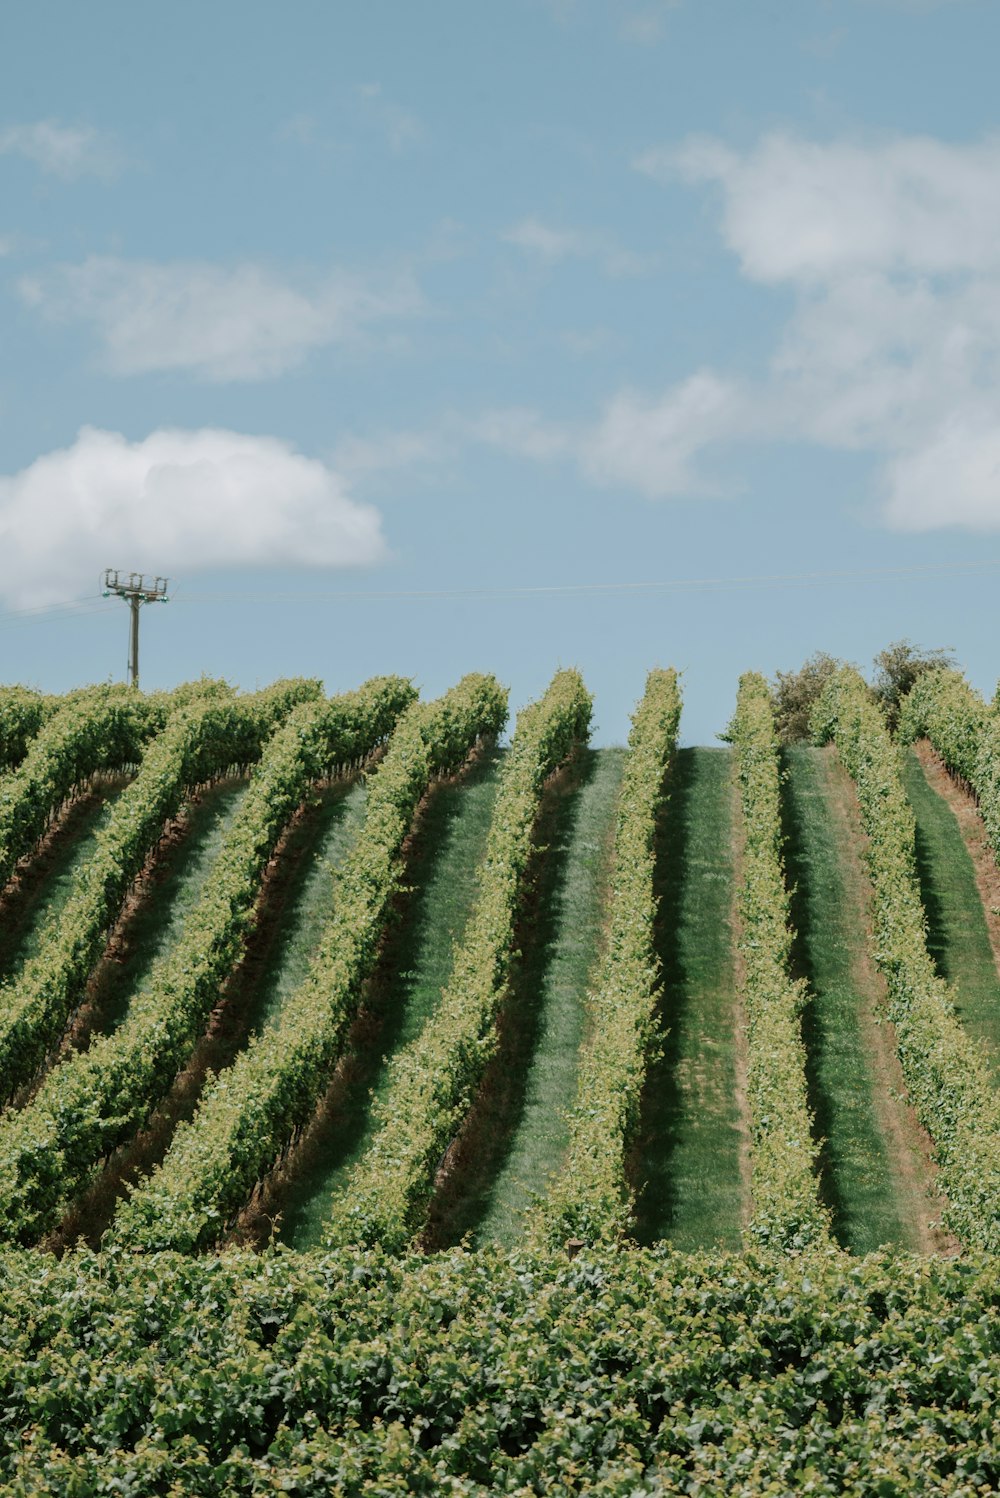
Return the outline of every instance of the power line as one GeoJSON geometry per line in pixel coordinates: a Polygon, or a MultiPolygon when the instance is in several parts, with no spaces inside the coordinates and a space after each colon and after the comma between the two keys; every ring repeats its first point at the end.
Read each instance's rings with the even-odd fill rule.
{"type": "Polygon", "coordinates": [[[606,594],[669,591],[688,592],[793,586],[818,586],[839,582],[884,582],[899,578],[949,574],[955,576],[1000,569],[1000,558],[966,562],[921,564],[906,567],[845,569],[792,573],[667,579],[623,582],[496,586],[492,585],[450,589],[402,590],[329,590],[325,591],[189,593],[177,603],[202,604],[241,602],[259,604],[276,604],[367,601],[513,598],[539,596],[598,596],[606,594]]]}
{"type": "MultiPolygon", "coordinates": [[[[364,601],[474,600],[512,598],[594,596],[675,591],[681,593],[824,586],[839,583],[874,583],[928,576],[973,575],[1000,569],[1000,558],[973,561],[943,562],[896,567],[852,568],[796,572],[650,580],[527,585],[483,585],[461,588],[298,591],[294,592],[260,591],[188,592],[174,596],[174,606],[242,603],[282,605],[364,601]]],[[[0,625],[111,612],[112,608],[100,593],[54,603],[0,612],[0,625]]]]}

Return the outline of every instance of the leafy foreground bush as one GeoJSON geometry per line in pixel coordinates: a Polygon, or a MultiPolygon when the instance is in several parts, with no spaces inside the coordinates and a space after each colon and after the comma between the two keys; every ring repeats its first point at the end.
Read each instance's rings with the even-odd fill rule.
{"type": "Polygon", "coordinates": [[[566,1255],[478,1253],[397,1260],[379,1253],[233,1255],[203,1260],[173,1255],[68,1255],[60,1261],[19,1252],[2,1260],[3,1401],[0,1405],[0,1477],[8,1494],[297,1494],[659,1494],[970,1495],[996,1491],[1000,1476],[996,1412],[1000,1395],[1000,1276],[994,1259],[948,1261],[810,1253],[796,1258],[687,1256],[660,1249],[566,1255]]]}

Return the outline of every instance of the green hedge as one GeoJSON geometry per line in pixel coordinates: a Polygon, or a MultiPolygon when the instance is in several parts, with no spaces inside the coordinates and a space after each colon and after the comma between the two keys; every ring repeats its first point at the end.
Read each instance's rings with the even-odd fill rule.
{"type": "Polygon", "coordinates": [[[645,694],[634,715],[619,800],[609,911],[609,933],[595,987],[589,998],[589,1033],[581,1053],[576,1100],[569,1116],[570,1137],[565,1161],[546,1201],[537,1212],[532,1231],[556,1243],[572,1237],[590,1243],[622,1237],[627,1231],[635,1208],[625,1169],[626,1151],[637,1119],[650,1051],[654,1045],[659,966],[653,943],[657,903],[654,891],[654,843],[657,815],[665,800],[664,779],[675,749],[681,706],[677,675],[672,669],[649,672],[645,694]]]}
{"type": "Polygon", "coordinates": [[[306,980],[286,1002],[275,1024],[256,1037],[232,1065],[207,1087],[193,1122],[180,1125],[163,1164],[120,1207],[112,1230],[116,1238],[132,1247],[193,1249],[212,1243],[307,1121],[327,1084],[358,1004],[362,983],[374,964],[393,897],[401,887],[403,843],[432,777],[454,768],[465,759],[477,739],[498,733],[506,720],[506,693],[491,677],[469,676],[437,702],[413,705],[400,721],[383,761],[372,776],[361,833],[334,881],[333,909],[306,980]]]}
{"type": "Polygon", "coordinates": [[[804,983],[789,976],[789,958],[793,940],[782,860],[779,750],[769,686],[762,676],[749,672],[740,678],[737,709],[729,732],[735,745],[741,794],[742,880],[739,898],[740,927],[738,949],[747,1039],[747,1090],[751,1135],[751,1186],[753,1205],[747,1235],[751,1242],[777,1248],[800,1248],[829,1238],[829,1214],[819,1201],[816,1170],[818,1151],[807,1101],[806,1054],[801,1032],[801,1012],[807,997],[804,983]]]}
{"type": "Polygon", "coordinates": [[[381,1244],[400,1251],[422,1223],[433,1189],[436,1164],[460,1126],[497,1044],[496,1019],[505,998],[515,930],[544,782],[588,731],[592,702],[577,671],[562,671],[556,675],[543,698],[519,712],[511,747],[502,768],[483,861],[478,872],[476,898],[441,1001],[417,1038],[392,1060],[386,1096],[375,1105],[379,1125],[371,1146],[352,1172],[343,1194],[334,1201],[330,1236],[338,1241],[381,1244]]]}
{"type": "Polygon", "coordinates": [[[1000,1280],[993,1257],[945,1261],[904,1256],[687,1256],[660,1249],[566,1255],[492,1252],[400,1260],[381,1254],[179,1256],[9,1254],[0,1264],[0,1340],[4,1349],[0,1411],[0,1482],[10,1498],[113,1498],[379,1495],[653,1498],[775,1498],[804,1493],[816,1498],[972,1498],[999,1490],[1000,1280]]]}
{"type": "MultiPolygon", "coordinates": [[[[252,918],[261,877],[286,824],[312,781],[332,765],[356,759],[386,738],[398,714],[414,696],[411,686],[397,678],[379,678],[340,699],[299,704],[268,742],[244,801],[212,869],[209,881],[176,946],[154,966],[146,985],[132,1000],[125,1020],[112,1034],[97,1037],[86,1052],[76,1053],[48,1074],[33,1101],[23,1111],[0,1120],[0,1236],[27,1243],[54,1225],[70,1200],[88,1180],[100,1160],[130,1138],[171,1084],[203,1030],[222,983],[238,959],[252,918]]],[[[272,706],[281,697],[272,688],[272,706]]]]}
{"type": "MultiPolygon", "coordinates": [[[[932,1137],[940,1168],[938,1180],[947,1197],[943,1218],[966,1245],[1000,1250],[1000,1106],[983,1053],[960,1025],[947,985],[937,975],[926,947],[926,923],[916,874],[914,817],[900,778],[899,755],[861,677],[846,667],[830,680],[815,708],[813,727],[818,742],[831,738],[856,785],[867,841],[865,854],[874,892],[874,956],[888,986],[888,1015],[893,1023],[907,1089],[920,1120],[932,1137]]],[[[917,723],[916,704],[907,711],[907,724],[917,723]]]]}

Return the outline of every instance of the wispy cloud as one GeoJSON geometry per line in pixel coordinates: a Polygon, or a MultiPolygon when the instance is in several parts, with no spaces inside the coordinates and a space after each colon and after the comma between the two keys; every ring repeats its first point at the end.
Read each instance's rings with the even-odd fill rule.
{"type": "Polygon", "coordinates": [[[102,344],[106,366],[117,375],[181,369],[211,381],[255,380],[276,376],[301,363],[314,348],[361,338],[377,323],[417,314],[423,306],[418,288],[409,274],[381,277],[336,270],[294,282],[252,262],[228,267],[206,262],[156,262],[93,257],[77,266],[61,266],[20,281],[22,299],[52,322],[83,322],[93,326],[102,344]]]}
{"type": "Polygon", "coordinates": [[[399,156],[423,142],[426,136],[426,130],[421,120],[413,113],[387,97],[379,83],[367,83],[357,87],[356,97],[363,116],[383,137],[392,153],[399,156]]]}
{"type": "Polygon", "coordinates": [[[657,45],[665,36],[670,13],[678,8],[681,0],[652,0],[652,2],[629,9],[624,14],[620,23],[620,33],[626,40],[645,46],[657,45]]]}
{"type": "Polygon", "coordinates": [[[51,119],[28,123],[15,124],[0,128],[0,154],[20,156],[30,161],[45,173],[68,180],[90,175],[109,180],[119,175],[126,164],[126,157],[113,136],[90,126],[68,126],[51,119]]]}
{"type": "Polygon", "coordinates": [[[135,443],[116,433],[84,427],[70,447],[46,454],[16,474],[0,477],[0,597],[9,606],[58,601],[91,591],[109,560],[108,539],[111,535],[123,564],[163,573],[243,566],[352,567],[376,564],[386,554],[378,511],[351,498],[339,473],[278,439],[211,429],[192,431],[160,430],[135,443]]]}
{"type": "MultiPolygon", "coordinates": [[[[592,417],[557,423],[532,408],[495,410],[446,424],[452,444],[484,443],[531,461],[572,463],[588,482],[653,498],[697,498],[725,492],[716,458],[736,446],[793,442],[874,455],[883,520],[894,529],[923,530],[959,526],[981,532],[1000,528],[1000,139],[955,145],[919,136],[819,143],[782,133],[741,152],[705,137],[646,153],[636,165],[657,179],[718,189],[722,236],[748,281],[790,291],[793,306],[758,377],[702,368],[664,390],[618,389],[592,417]]],[[[573,232],[526,219],[508,237],[552,263],[585,251],[573,232]]]]}
{"type": "Polygon", "coordinates": [[[599,231],[554,226],[530,215],[511,227],[503,235],[504,241],[548,264],[554,264],[570,259],[592,260],[607,274],[613,277],[629,277],[647,273],[654,267],[655,261],[621,247],[612,236],[599,231]]]}

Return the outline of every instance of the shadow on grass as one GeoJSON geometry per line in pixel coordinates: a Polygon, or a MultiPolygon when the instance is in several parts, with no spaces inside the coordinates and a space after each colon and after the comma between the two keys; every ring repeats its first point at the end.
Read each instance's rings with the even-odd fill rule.
{"type": "Polygon", "coordinates": [[[938,893],[934,873],[935,851],[927,834],[918,824],[915,828],[915,859],[919,892],[926,917],[927,929],[926,946],[938,975],[948,981],[953,981],[953,975],[950,970],[948,944],[948,929],[943,903],[938,893]]]}
{"type": "Polygon", "coordinates": [[[790,916],[794,931],[790,965],[793,977],[805,979],[809,994],[800,1019],[806,1055],[805,1068],[808,1106],[814,1117],[813,1132],[819,1143],[817,1162],[820,1200],[830,1209],[834,1236],[843,1244],[849,1243],[853,1219],[852,1204],[841,1189],[837,1158],[831,1142],[838,1128],[834,1100],[823,1080],[828,1067],[827,1030],[820,1018],[816,991],[820,981],[819,963],[814,943],[822,940],[825,932],[816,929],[813,915],[815,878],[819,877],[831,884],[838,877],[831,858],[826,869],[817,874],[813,867],[802,830],[808,813],[803,803],[805,794],[820,795],[815,766],[809,761],[807,749],[796,751],[781,750],[782,782],[780,802],[786,882],[790,893],[790,916]]]}
{"type": "Polygon", "coordinates": [[[431,1204],[424,1242],[429,1252],[445,1248],[476,1235],[493,1207],[496,1186],[510,1156],[524,1112],[532,1057],[540,1038],[541,998],[559,934],[559,916],[568,869],[570,843],[581,791],[594,775],[598,751],[581,748],[546,786],[535,831],[535,851],[515,935],[516,958],[512,966],[509,990],[499,1018],[499,1044],[460,1133],[448,1153],[443,1174],[431,1204]]]}
{"type": "MultiPolygon", "coordinates": [[[[678,750],[672,762],[665,783],[668,800],[658,819],[655,841],[654,891],[658,904],[654,935],[655,947],[660,966],[660,996],[656,1017],[657,1032],[671,1031],[675,1039],[683,1027],[693,998],[680,933],[685,888],[689,873],[689,807],[699,768],[693,750],[678,750]]],[[[645,1245],[670,1235],[676,1216],[678,1199],[672,1163],[683,1136],[685,1109],[678,1074],[678,1046],[666,1045],[649,1066],[641,1101],[639,1122],[628,1168],[636,1193],[636,1238],[645,1245]]]]}
{"type": "Polygon", "coordinates": [[[474,895],[473,883],[461,881],[448,889],[444,913],[439,892],[433,921],[430,909],[432,876],[457,823],[469,809],[469,792],[485,784],[497,774],[498,750],[489,747],[460,775],[433,785],[405,850],[404,888],[397,898],[375,970],[365,986],[363,1001],[332,1083],[314,1119],[282,1167],[273,1175],[237,1230],[238,1241],[261,1245],[271,1237],[275,1220],[279,1239],[300,1248],[320,1241],[329,1218],[330,1202],[338,1185],[365,1150],[374,1132],[372,1098],[387,1082],[387,1059],[413,1040],[434,1008],[450,971],[453,942],[461,935],[474,895]]]}

